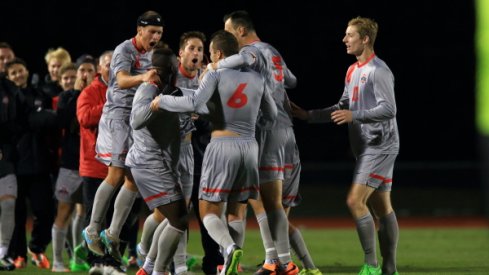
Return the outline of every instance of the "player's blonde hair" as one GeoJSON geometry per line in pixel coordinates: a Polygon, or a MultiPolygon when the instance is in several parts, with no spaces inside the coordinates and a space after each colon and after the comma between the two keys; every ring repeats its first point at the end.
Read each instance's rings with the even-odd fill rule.
{"type": "Polygon", "coordinates": [[[369,38],[369,45],[373,48],[376,38],[378,31],[378,24],[372,19],[358,16],[358,17],[352,19],[348,22],[348,26],[356,26],[359,34],[362,39],[366,36],[370,37],[369,38]]]}

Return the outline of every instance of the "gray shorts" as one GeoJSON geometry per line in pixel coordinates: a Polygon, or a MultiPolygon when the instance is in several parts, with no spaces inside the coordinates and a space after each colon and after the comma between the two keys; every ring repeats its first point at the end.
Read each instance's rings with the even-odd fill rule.
{"type": "Polygon", "coordinates": [[[286,167],[292,168],[294,163],[295,164],[300,162],[293,128],[289,127],[290,128],[280,128],[269,130],[260,130],[257,134],[257,139],[260,146],[260,162],[259,166],[260,180],[260,184],[277,180],[286,180],[286,167]]]}
{"type": "Polygon", "coordinates": [[[69,203],[82,203],[82,198],[81,185],[83,181],[82,177],[80,177],[78,170],[72,170],[60,167],[55,188],[55,196],[58,201],[69,203]]]}
{"type": "Polygon", "coordinates": [[[192,191],[194,171],[194,156],[193,149],[192,145],[190,141],[184,141],[182,140],[180,148],[180,153],[179,157],[178,170],[181,188],[185,199],[190,199],[192,191]]]}
{"type": "Polygon", "coordinates": [[[366,185],[376,189],[377,191],[381,191],[386,192],[391,191],[392,185],[392,179],[394,164],[397,154],[382,154],[380,155],[366,155],[360,156],[357,160],[356,165],[354,171],[353,183],[362,184],[366,184],[366,185]]]}
{"type": "Polygon", "coordinates": [[[96,144],[96,159],[108,166],[113,166],[123,168],[125,168],[125,160],[128,151],[133,142],[132,135],[132,130],[129,123],[129,118],[125,119],[114,119],[106,118],[103,114],[99,124],[99,131],[96,144]]]}
{"type": "Polygon", "coordinates": [[[0,197],[5,196],[12,196],[17,197],[17,180],[15,174],[8,174],[0,178],[0,197]]]}
{"type": "Polygon", "coordinates": [[[202,168],[202,174],[199,189],[199,199],[214,202],[238,201],[242,202],[250,199],[257,199],[259,190],[258,161],[258,144],[254,138],[244,137],[220,137],[218,138],[212,138],[205,151],[202,168]]]}
{"type": "Polygon", "coordinates": [[[183,198],[182,192],[178,183],[178,175],[165,165],[163,168],[151,168],[147,169],[131,168],[132,174],[139,191],[143,199],[146,203],[150,210],[152,210],[157,207],[171,203],[175,201],[182,200],[183,198]]]}

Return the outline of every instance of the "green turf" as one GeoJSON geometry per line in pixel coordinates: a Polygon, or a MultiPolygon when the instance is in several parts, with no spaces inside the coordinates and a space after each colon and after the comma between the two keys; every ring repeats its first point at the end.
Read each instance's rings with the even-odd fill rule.
{"type": "MultiPolygon", "coordinates": [[[[398,269],[401,274],[458,274],[462,275],[479,274],[489,274],[489,230],[483,228],[477,229],[405,229],[401,228],[398,252],[398,269]]],[[[319,230],[313,229],[303,229],[302,234],[307,243],[316,265],[326,274],[357,274],[362,262],[363,258],[356,232],[353,228],[345,229],[319,230]]],[[[248,230],[246,234],[246,239],[242,261],[244,269],[244,274],[252,274],[256,269],[256,265],[261,262],[264,254],[258,230],[248,230]]],[[[188,253],[200,257],[204,254],[200,246],[200,237],[198,231],[192,231],[190,237],[188,253]]],[[[50,271],[37,269],[29,263],[28,268],[3,274],[33,274],[37,275],[54,274],[50,271]]],[[[202,274],[199,268],[201,263],[199,258],[199,264],[194,271],[198,274],[202,274]]],[[[135,274],[136,269],[130,269],[127,274],[135,274]]],[[[51,260],[51,247],[49,247],[48,256],[51,260]]]]}

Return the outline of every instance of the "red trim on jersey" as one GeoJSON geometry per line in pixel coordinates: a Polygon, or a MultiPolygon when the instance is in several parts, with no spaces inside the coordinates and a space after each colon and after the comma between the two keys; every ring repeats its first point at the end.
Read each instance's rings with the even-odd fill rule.
{"type": "Polygon", "coordinates": [[[357,63],[351,65],[350,66],[347,71],[346,78],[345,82],[346,81],[348,84],[351,80],[351,76],[356,67],[356,65],[357,63]]]}
{"type": "Polygon", "coordinates": [[[358,66],[358,68],[359,68],[370,62],[375,56],[375,53],[371,53],[373,54],[362,64],[359,62],[357,62],[358,66]]]}
{"type": "Polygon", "coordinates": [[[380,175],[375,174],[371,173],[369,176],[372,178],[382,180],[382,183],[386,184],[387,183],[391,183],[392,181],[392,179],[386,178],[380,175]]]}
{"type": "Polygon", "coordinates": [[[178,68],[180,73],[185,77],[191,79],[192,79],[197,75],[192,76],[184,69],[181,63],[180,63],[178,68]]]}
{"type": "Polygon", "coordinates": [[[167,192],[162,192],[157,194],[144,198],[144,201],[147,202],[158,198],[164,196],[168,194],[167,192]]]}
{"type": "Polygon", "coordinates": [[[139,53],[143,54],[147,52],[146,51],[143,47],[142,49],[138,48],[137,44],[136,37],[133,37],[132,39],[132,43],[133,45],[139,53]]]}

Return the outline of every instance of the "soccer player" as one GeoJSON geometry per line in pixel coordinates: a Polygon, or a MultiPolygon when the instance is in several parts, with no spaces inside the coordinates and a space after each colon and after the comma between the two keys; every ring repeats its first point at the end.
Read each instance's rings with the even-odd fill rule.
{"type": "Polygon", "coordinates": [[[241,48],[240,53],[211,66],[220,68],[247,65],[261,74],[265,79],[277,106],[278,114],[276,122],[270,126],[258,125],[259,134],[257,136],[260,147],[260,200],[253,200],[249,201],[255,213],[259,226],[266,253],[264,265],[255,273],[259,275],[266,275],[278,271],[289,275],[296,274],[300,271],[292,261],[289,250],[290,242],[303,262],[304,266],[302,273],[313,275],[321,274],[312,261],[306,246],[297,228],[289,225],[287,218],[290,207],[295,206],[300,202],[299,192],[300,164],[299,153],[295,139],[286,88],[295,88],[297,79],[288,68],[280,53],[272,46],[261,41],[256,33],[251,17],[246,11],[236,11],[224,16],[224,28],[237,38],[241,48]]]}
{"type": "MultiPolygon", "coordinates": [[[[182,34],[180,38],[179,49],[179,61],[178,70],[176,76],[176,87],[186,88],[182,91],[186,94],[193,94],[193,90],[188,89],[197,89],[199,85],[199,77],[201,74],[201,65],[203,58],[204,44],[206,40],[205,34],[198,31],[190,31],[182,34]]],[[[196,129],[194,125],[191,113],[180,113],[180,132],[181,142],[179,162],[177,170],[179,174],[179,180],[181,187],[187,206],[189,205],[193,186],[194,154],[191,142],[192,132],[196,129]]],[[[154,253],[151,249],[157,248],[157,243],[151,243],[156,228],[164,218],[158,211],[156,211],[147,217],[144,225],[141,240],[137,248],[139,256],[140,266],[149,252],[154,253]]],[[[179,274],[188,271],[186,260],[187,237],[180,238],[180,242],[174,257],[175,274],[179,274]]]]}
{"type": "Polygon", "coordinates": [[[97,158],[108,166],[108,175],[97,190],[94,201],[90,223],[83,231],[83,235],[90,250],[97,255],[105,255],[101,242],[103,242],[114,259],[120,262],[121,256],[119,250],[119,235],[123,224],[128,216],[137,194],[137,188],[130,172],[125,165],[126,155],[132,142],[131,131],[129,120],[133,98],[137,88],[141,83],[157,81],[158,77],[156,69],[151,69],[151,57],[153,48],[158,45],[163,33],[163,19],[157,12],[148,11],[139,16],[137,23],[137,32],[136,36],[119,44],[114,51],[111,66],[107,96],[99,126],[99,133],[96,146],[97,158]],[[118,188],[124,181],[124,184],[118,194],[114,206],[114,212],[110,227],[99,234],[110,200],[118,188]]]}
{"type": "Polygon", "coordinates": [[[396,105],[394,91],[394,77],[387,64],[374,53],[374,45],[378,30],[378,24],[370,18],[359,17],[349,20],[343,41],[346,46],[347,54],[356,56],[357,62],[350,66],[346,74],[344,91],[339,103],[327,108],[307,111],[293,104],[294,116],[313,122],[333,122],[339,125],[348,124],[350,141],[353,153],[356,159],[356,164],[352,183],[347,198],[347,204],[355,221],[360,242],[364,251],[365,262],[360,271],[359,275],[378,274],[397,274],[396,263],[396,254],[399,231],[397,220],[390,200],[394,163],[399,151],[399,137],[396,119],[396,105]],[[381,253],[383,260],[381,268],[378,264],[376,252],[375,225],[372,213],[379,222],[378,234],[381,253]],[[368,203],[374,213],[369,212],[368,203]]]}
{"type": "MultiPolygon", "coordinates": [[[[200,213],[203,218],[203,222],[210,235],[223,249],[225,261],[221,275],[236,274],[239,261],[243,252],[231,235],[226,224],[220,218],[224,213],[225,203],[228,203],[228,214],[244,219],[243,213],[229,212],[240,208],[236,204],[246,205],[248,198],[257,198],[258,186],[258,145],[255,138],[255,130],[258,113],[261,109],[263,121],[272,124],[276,116],[276,107],[270,94],[267,90],[263,78],[254,71],[242,71],[235,69],[221,69],[216,71],[211,71],[205,74],[199,88],[193,96],[176,97],[166,96],[156,98],[152,105],[157,108],[180,112],[197,110],[209,101],[211,121],[213,125],[212,138],[205,152],[201,177],[199,199],[200,213]]],[[[239,48],[236,38],[230,33],[222,30],[215,33],[212,37],[210,45],[210,58],[214,62],[237,53],[239,48]]]]}
{"type": "Polygon", "coordinates": [[[158,94],[174,91],[173,83],[176,75],[177,65],[176,57],[169,48],[159,48],[154,51],[152,59],[153,66],[157,71],[160,80],[151,83],[147,81],[141,85],[136,92],[131,113],[131,126],[133,130],[134,143],[129,150],[126,163],[131,170],[138,188],[145,202],[151,210],[157,208],[167,219],[157,227],[154,235],[158,249],[156,257],[148,255],[143,266],[137,273],[138,275],[159,274],[163,275],[169,271],[171,260],[177,248],[180,239],[188,228],[187,207],[178,182],[178,176],[177,167],[179,158],[180,142],[180,123],[178,114],[160,110],[153,110],[149,107],[152,101],[158,94]]]}

